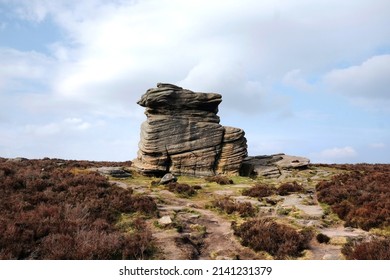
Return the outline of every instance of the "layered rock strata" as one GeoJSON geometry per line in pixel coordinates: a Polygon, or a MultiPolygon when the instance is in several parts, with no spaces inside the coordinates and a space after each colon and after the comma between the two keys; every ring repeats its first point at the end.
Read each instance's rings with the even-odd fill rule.
{"type": "Polygon", "coordinates": [[[137,158],[133,163],[134,167],[144,174],[161,175],[170,172],[176,175],[210,176],[219,173],[238,174],[243,160],[247,155],[247,148],[243,130],[237,128],[225,127],[219,124],[218,107],[222,100],[222,95],[214,93],[199,93],[173,85],[159,83],[156,88],[149,89],[141,98],[138,104],[146,108],[145,112],[147,119],[141,126],[141,136],[137,158]]]}

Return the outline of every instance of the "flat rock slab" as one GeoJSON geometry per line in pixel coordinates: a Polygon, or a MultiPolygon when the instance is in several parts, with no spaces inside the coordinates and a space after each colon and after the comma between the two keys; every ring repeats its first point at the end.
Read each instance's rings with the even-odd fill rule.
{"type": "Polygon", "coordinates": [[[103,175],[111,176],[117,178],[125,178],[133,176],[131,174],[131,173],[125,170],[121,167],[101,167],[97,168],[90,169],[98,172],[103,175]]]}
{"type": "Polygon", "coordinates": [[[266,155],[250,157],[245,158],[242,164],[240,171],[240,176],[262,176],[270,178],[278,178],[289,170],[297,168],[306,168],[311,161],[307,158],[287,155],[281,153],[281,154],[270,155],[266,155]]]}
{"type": "Polygon", "coordinates": [[[324,213],[322,208],[318,205],[306,205],[302,204],[304,199],[304,198],[300,197],[300,195],[294,194],[290,194],[292,195],[285,196],[282,205],[284,207],[291,207],[293,206],[302,211],[307,215],[314,217],[320,218],[322,217],[324,213]]]}
{"type": "Polygon", "coordinates": [[[302,157],[286,155],[282,154],[284,155],[281,155],[281,159],[275,162],[275,165],[281,168],[294,168],[307,167],[307,166],[310,162],[310,160],[306,158],[302,157]]]}

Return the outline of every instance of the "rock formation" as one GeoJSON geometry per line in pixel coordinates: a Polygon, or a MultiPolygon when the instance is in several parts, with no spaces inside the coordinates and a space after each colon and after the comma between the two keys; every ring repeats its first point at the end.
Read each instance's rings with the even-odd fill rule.
{"type": "Polygon", "coordinates": [[[310,162],[308,158],[286,155],[282,153],[281,154],[269,155],[250,157],[245,158],[241,165],[240,174],[242,176],[262,176],[270,178],[277,178],[288,173],[293,169],[302,169],[307,167],[310,162]]]}
{"type": "Polygon", "coordinates": [[[225,127],[219,124],[218,107],[222,100],[222,95],[214,93],[203,93],[195,92],[170,84],[163,84],[159,83],[156,88],[149,89],[141,98],[138,104],[146,108],[145,113],[148,119],[141,125],[141,136],[137,158],[132,165],[139,171],[145,174],[160,175],[170,172],[176,175],[210,176],[221,173],[228,174],[238,174],[243,160],[247,155],[247,149],[246,140],[242,129],[230,127],[225,127]]]}

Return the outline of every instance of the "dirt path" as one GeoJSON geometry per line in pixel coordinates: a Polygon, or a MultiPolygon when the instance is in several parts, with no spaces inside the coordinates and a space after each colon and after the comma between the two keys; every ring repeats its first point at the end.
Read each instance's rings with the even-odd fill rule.
{"type": "Polygon", "coordinates": [[[321,169],[310,178],[316,178],[309,184],[307,179],[300,177],[294,177],[302,182],[306,187],[307,191],[303,193],[295,193],[285,196],[274,196],[275,205],[269,205],[260,200],[241,195],[241,190],[252,186],[247,183],[215,187],[205,186],[194,198],[183,198],[161,187],[150,187],[130,181],[113,180],[113,183],[120,187],[133,189],[135,193],[143,193],[155,197],[158,205],[160,219],[155,219],[148,221],[158,248],[157,259],[240,259],[263,259],[268,257],[262,253],[257,253],[250,249],[241,245],[231,227],[231,218],[208,208],[207,204],[215,197],[228,196],[239,202],[249,202],[259,208],[261,215],[270,215],[286,221],[294,225],[307,226],[313,227],[316,231],[330,237],[329,243],[320,244],[314,237],[311,243],[310,249],[304,257],[306,259],[343,259],[341,248],[348,238],[365,238],[369,235],[366,231],[342,227],[341,221],[335,221],[322,209],[317,200],[314,189],[315,183],[322,179],[321,169]]]}
{"type": "Polygon", "coordinates": [[[206,260],[211,259],[259,259],[263,257],[247,248],[242,246],[234,235],[231,226],[231,222],[225,219],[213,211],[204,208],[205,206],[203,202],[195,201],[179,198],[167,191],[159,191],[160,199],[166,203],[159,204],[160,217],[168,216],[171,218],[175,228],[169,227],[166,229],[158,230],[154,235],[160,244],[165,258],[168,259],[202,259],[206,260]]]}
{"type": "Polygon", "coordinates": [[[341,252],[342,246],[347,240],[347,238],[365,238],[370,234],[367,232],[359,229],[345,228],[342,224],[337,223],[324,228],[323,221],[325,215],[324,211],[318,202],[315,194],[292,194],[283,198],[282,207],[294,207],[300,211],[300,217],[297,217],[295,221],[302,224],[314,226],[318,232],[327,236],[331,239],[328,244],[321,244],[315,240],[311,241],[310,254],[310,259],[319,260],[323,259],[332,260],[344,259],[341,252]],[[306,204],[310,202],[310,206],[306,204]]]}
{"type": "MultiPolygon", "coordinates": [[[[157,198],[158,206],[160,217],[169,217],[172,222],[157,228],[151,224],[154,229],[154,235],[159,251],[158,259],[201,259],[205,260],[212,259],[260,259],[264,258],[261,254],[257,254],[248,248],[241,245],[237,238],[235,237],[231,228],[231,222],[225,219],[220,215],[213,211],[205,209],[205,202],[190,199],[180,198],[173,193],[166,190],[162,190],[151,192],[150,188],[130,185],[125,182],[116,180],[111,182],[122,188],[133,188],[136,193],[148,193],[152,196],[157,198]]],[[[216,195],[232,195],[235,191],[216,191],[216,195]]]]}

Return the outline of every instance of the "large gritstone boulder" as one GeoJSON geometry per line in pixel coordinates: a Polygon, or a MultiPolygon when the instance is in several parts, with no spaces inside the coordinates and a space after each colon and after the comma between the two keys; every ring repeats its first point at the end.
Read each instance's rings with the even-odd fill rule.
{"type": "Polygon", "coordinates": [[[142,173],[150,175],[162,175],[169,172],[176,175],[210,176],[219,173],[238,174],[243,160],[247,156],[246,143],[243,130],[237,128],[225,127],[219,124],[220,119],[217,115],[218,107],[222,100],[221,94],[195,92],[170,84],[163,84],[159,83],[156,88],[149,89],[141,98],[138,104],[146,108],[145,112],[147,119],[141,126],[141,136],[138,154],[133,166],[142,173]]]}

